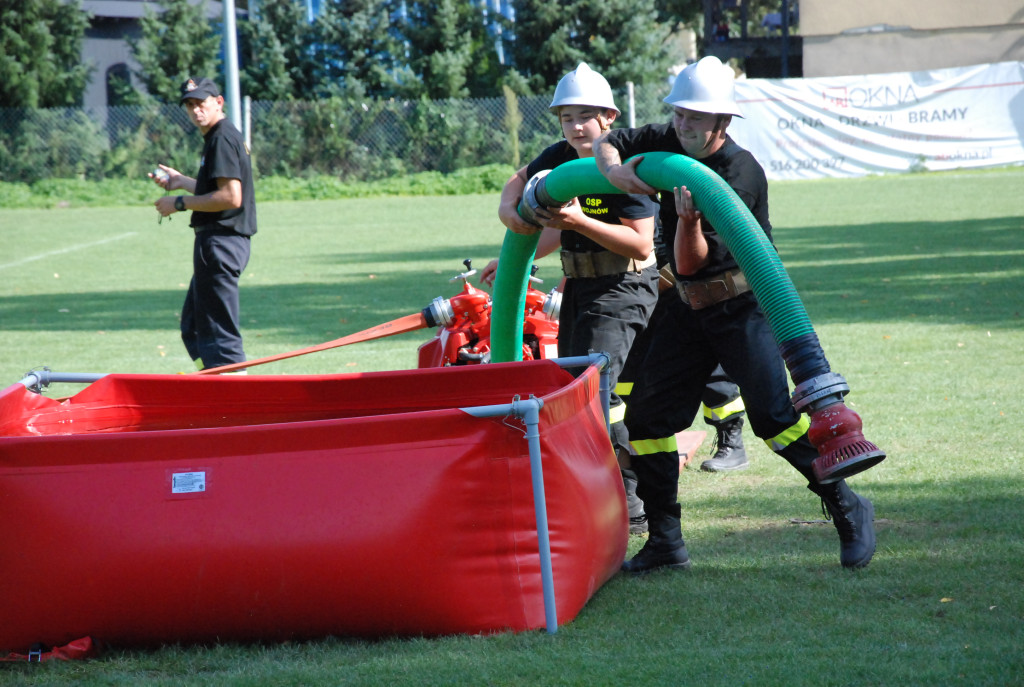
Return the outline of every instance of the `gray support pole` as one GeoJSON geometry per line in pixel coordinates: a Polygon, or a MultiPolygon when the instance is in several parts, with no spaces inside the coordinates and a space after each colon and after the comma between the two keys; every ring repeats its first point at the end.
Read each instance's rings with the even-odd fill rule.
{"type": "MultiPolygon", "coordinates": [[[[528,443],[541,572],[546,629],[549,634],[557,633],[557,621],[556,602],[554,594],[550,539],[548,524],[539,434],[539,412],[544,402],[534,396],[524,402],[517,397],[509,404],[459,408],[464,412],[475,417],[515,416],[521,418],[526,426],[526,436],[528,443]]],[[[601,369],[601,394],[606,425],[609,415],[609,376],[607,370],[610,358],[603,353],[584,356],[551,359],[563,368],[596,365],[601,369]]]]}
{"type": "Polygon", "coordinates": [[[782,23],[781,52],[781,78],[789,78],[789,25],[790,19],[789,4],[789,0],[783,0],[781,17],[782,23]]]}
{"type": "Polygon", "coordinates": [[[107,373],[58,373],[45,368],[41,370],[31,370],[19,383],[38,394],[52,383],[77,383],[86,384],[94,382],[104,377],[107,373]]]}
{"type": "Polygon", "coordinates": [[[611,392],[610,381],[610,377],[605,368],[600,375],[599,389],[599,393],[604,413],[606,429],[610,437],[610,398],[611,392]]]}
{"type": "Polygon", "coordinates": [[[553,582],[553,572],[544,485],[539,436],[539,411],[543,404],[543,400],[533,397],[524,401],[517,398],[509,404],[459,408],[464,412],[475,417],[515,416],[523,420],[526,427],[526,437],[528,441],[531,475],[542,582],[542,589],[546,629],[549,634],[557,633],[557,616],[553,582]]]}
{"type": "Polygon", "coordinates": [[[252,147],[252,135],[251,97],[247,94],[243,99],[243,118],[244,126],[243,135],[246,147],[251,151],[252,147]]]}
{"type": "Polygon", "coordinates": [[[225,68],[226,90],[230,120],[237,130],[242,131],[241,103],[238,66],[238,55],[235,10],[235,0],[223,0],[224,42],[223,46],[226,60],[225,68]]]}
{"type": "Polygon", "coordinates": [[[542,587],[547,633],[555,633],[557,629],[556,605],[553,584],[553,573],[550,542],[539,435],[539,413],[542,403],[539,399],[532,399],[523,408],[530,459],[531,475],[542,577],[542,587]]]}
{"type": "Polygon", "coordinates": [[[636,128],[635,96],[634,91],[634,83],[631,81],[627,81],[627,91],[628,123],[629,128],[636,128]]]}

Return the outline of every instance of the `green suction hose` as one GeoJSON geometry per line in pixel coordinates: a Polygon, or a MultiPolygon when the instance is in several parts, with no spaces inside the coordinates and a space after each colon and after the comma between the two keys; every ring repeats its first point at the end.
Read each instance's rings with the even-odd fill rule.
{"type": "MultiPolygon", "coordinates": [[[[724,180],[703,164],[686,156],[663,153],[646,153],[637,168],[637,175],[650,186],[664,190],[683,185],[691,190],[696,208],[708,219],[722,237],[746,278],[766,317],[796,387],[792,399],[795,411],[810,414],[809,440],[820,452],[812,468],[819,484],[835,483],[869,468],[885,458],[885,453],[863,436],[860,417],[841,401],[850,388],[841,375],[832,372],[805,310],[771,242],[746,207],[724,180]]],[[[521,361],[524,308],[530,268],[540,233],[527,236],[507,232],[500,256],[492,306],[491,329],[491,359],[496,362],[521,361]]],[[[560,166],[544,176],[538,174],[528,182],[518,212],[528,220],[533,216],[533,208],[560,205],[582,194],[621,193],[599,172],[593,159],[580,159],[560,166]]]]}
{"type": "MultiPolygon", "coordinates": [[[[686,185],[693,195],[695,205],[716,229],[730,249],[762,307],[776,340],[780,344],[814,332],[805,310],[774,248],[749,210],[722,178],[696,160],[680,155],[656,152],[646,154],[637,168],[637,175],[654,188],[665,189],[686,185]]],[[[523,311],[528,274],[539,235],[524,236],[508,231],[502,248],[495,284],[492,316],[491,357],[495,362],[521,360],[523,311]]],[[[534,186],[537,202],[541,205],[558,205],[586,193],[621,193],[599,171],[593,159],[580,159],[558,166],[534,186]]],[[[520,205],[522,215],[530,212],[520,205]]]]}
{"type": "Polygon", "coordinates": [[[499,256],[499,261],[493,289],[491,324],[491,362],[508,362],[522,360],[522,340],[525,304],[530,272],[541,231],[531,235],[523,235],[507,230],[499,256]]]}

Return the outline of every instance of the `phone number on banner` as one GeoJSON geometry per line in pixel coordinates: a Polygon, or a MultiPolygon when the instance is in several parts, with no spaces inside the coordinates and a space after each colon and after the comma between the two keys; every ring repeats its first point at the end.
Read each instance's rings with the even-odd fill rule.
{"type": "Polygon", "coordinates": [[[805,169],[839,169],[845,161],[845,157],[831,157],[829,158],[815,158],[791,160],[770,160],[769,165],[772,172],[780,172],[793,171],[805,169]]]}

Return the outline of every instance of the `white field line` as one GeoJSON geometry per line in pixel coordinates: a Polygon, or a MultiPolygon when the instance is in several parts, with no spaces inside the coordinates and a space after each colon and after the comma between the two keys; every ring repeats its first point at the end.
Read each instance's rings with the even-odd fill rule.
{"type": "Polygon", "coordinates": [[[32,256],[8,263],[0,263],[0,270],[21,265],[54,256],[73,252],[89,248],[124,239],[135,235],[137,232],[129,232],[123,234],[84,244],[80,244],[73,246],[32,256]]]}

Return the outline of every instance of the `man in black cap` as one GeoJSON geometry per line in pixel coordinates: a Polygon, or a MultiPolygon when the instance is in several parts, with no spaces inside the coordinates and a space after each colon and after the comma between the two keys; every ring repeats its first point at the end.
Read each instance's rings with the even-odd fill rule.
{"type": "Polygon", "coordinates": [[[250,155],[241,134],[224,115],[224,99],[215,83],[208,78],[190,79],[181,86],[181,102],[191,120],[203,134],[204,144],[197,178],[192,178],[162,164],[150,176],[166,191],[181,189],[193,195],[164,195],[154,203],[161,217],[188,210],[192,211],[190,224],[195,233],[193,256],[193,275],[181,314],[181,334],[187,351],[200,370],[245,361],[239,324],[239,278],[249,259],[251,236],[256,233],[256,217],[250,155]]]}

